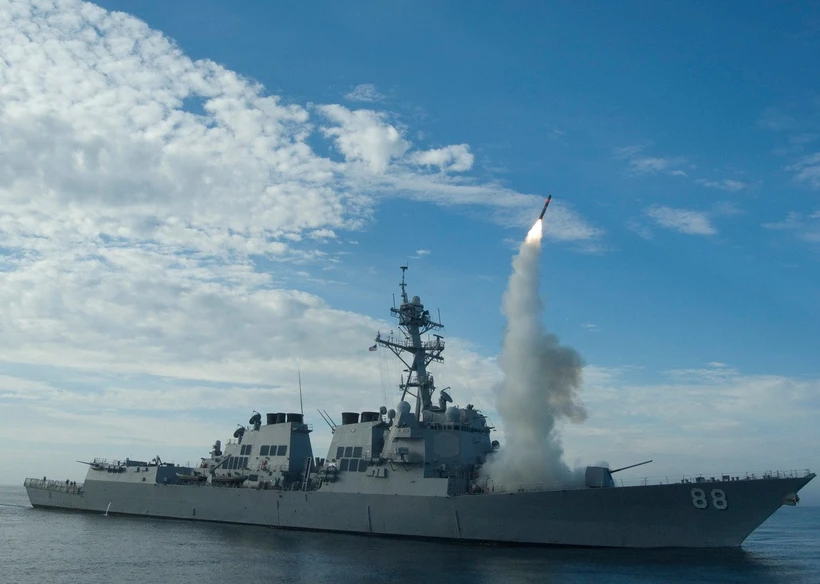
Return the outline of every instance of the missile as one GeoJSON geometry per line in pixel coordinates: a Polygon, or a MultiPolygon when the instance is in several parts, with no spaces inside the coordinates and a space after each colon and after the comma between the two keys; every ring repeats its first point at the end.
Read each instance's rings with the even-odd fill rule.
{"type": "Polygon", "coordinates": [[[544,215],[551,200],[551,195],[549,195],[539,216],[539,220],[543,219],[544,215]]]}

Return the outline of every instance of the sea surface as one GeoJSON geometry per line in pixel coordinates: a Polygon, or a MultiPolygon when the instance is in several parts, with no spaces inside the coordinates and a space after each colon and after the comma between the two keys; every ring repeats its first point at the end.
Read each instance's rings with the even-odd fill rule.
{"type": "Polygon", "coordinates": [[[0,487],[0,584],[92,584],[113,583],[221,584],[299,582],[343,584],[363,582],[396,583],[498,584],[527,582],[632,584],[637,583],[711,583],[820,584],[820,507],[781,508],[738,549],[718,550],[616,550],[475,545],[282,530],[266,528],[112,516],[32,509],[23,487],[0,487]]]}

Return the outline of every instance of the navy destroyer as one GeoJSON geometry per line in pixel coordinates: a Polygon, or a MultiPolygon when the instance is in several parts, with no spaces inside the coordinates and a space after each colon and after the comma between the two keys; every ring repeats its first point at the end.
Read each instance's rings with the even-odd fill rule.
{"type": "Polygon", "coordinates": [[[808,471],[741,475],[699,476],[674,482],[617,484],[613,475],[622,469],[588,466],[579,484],[521,485],[515,488],[495,488],[484,479],[480,469],[492,456],[500,456],[485,415],[471,405],[456,408],[446,388],[437,391],[429,365],[443,360],[444,342],[440,323],[433,320],[418,296],[408,296],[403,266],[400,305],[390,310],[398,320],[399,334],[377,335],[374,346],[389,350],[405,364],[407,373],[401,384],[402,396],[395,409],[380,408],[362,412],[342,412],[339,426],[325,412],[319,412],[333,431],[328,455],[315,458],[309,437],[313,429],[301,413],[279,413],[253,414],[247,425],[241,425],[223,447],[219,440],[196,466],[179,466],[156,458],[150,461],[93,459],[82,484],[29,478],[24,483],[33,507],[378,535],[451,539],[465,541],[640,548],[669,547],[738,547],[748,535],[781,506],[797,504],[799,490],[816,476],[808,471]]]}

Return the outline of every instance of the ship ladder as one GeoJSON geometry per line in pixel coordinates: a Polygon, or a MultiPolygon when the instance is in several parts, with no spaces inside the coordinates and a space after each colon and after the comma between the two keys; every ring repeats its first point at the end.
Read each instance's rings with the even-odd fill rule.
{"type": "Polygon", "coordinates": [[[309,456],[306,460],[304,472],[304,477],[302,485],[302,490],[307,492],[309,481],[310,473],[312,466],[312,458],[309,456]]]}

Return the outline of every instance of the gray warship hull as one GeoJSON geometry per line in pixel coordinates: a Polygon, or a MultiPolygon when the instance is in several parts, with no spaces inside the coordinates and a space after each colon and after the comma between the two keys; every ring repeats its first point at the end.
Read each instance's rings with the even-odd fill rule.
{"type": "Polygon", "coordinates": [[[804,476],[771,477],[742,480],[669,484],[593,489],[582,489],[447,496],[416,496],[380,494],[265,490],[184,485],[132,484],[106,481],[87,481],[81,488],[28,478],[26,486],[32,506],[91,512],[254,525],[283,528],[485,542],[606,547],[650,548],[681,547],[738,547],[748,535],[783,504],[794,504],[797,492],[815,476],[808,474],[804,476]],[[708,500],[709,493],[721,492],[717,506],[708,500]]]}
{"type": "Polygon", "coordinates": [[[223,449],[218,439],[209,454],[193,467],[153,461],[93,459],[83,485],[28,478],[25,483],[32,506],[91,512],[362,534],[503,543],[640,548],[739,546],[748,535],[783,504],[797,504],[797,492],[815,476],[809,472],[767,473],[763,475],[696,477],[678,482],[617,487],[612,475],[651,462],[647,461],[616,469],[586,466],[583,482],[567,477],[559,487],[534,482],[542,463],[538,456],[518,469],[534,483],[510,483],[510,477],[485,472],[488,459],[506,456],[498,441],[489,439],[494,429],[473,405],[456,406],[446,388],[437,390],[427,365],[443,361],[444,341],[442,335],[421,336],[442,329],[417,296],[409,297],[402,265],[401,304],[389,310],[398,319],[399,333],[377,334],[372,348],[390,350],[406,367],[397,409],[341,413],[341,425],[336,425],[325,411],[319,411],[333,435],[325,458],[315,457],[309,436],[314,427],[304,421],[304,412],[267,412],[253,412],[247,426],[238,425],[223,449]],[[415,397],[415,412],[407,399],[415,397]],[[432,398],[438,390],[438,404],[432,398]]]}

